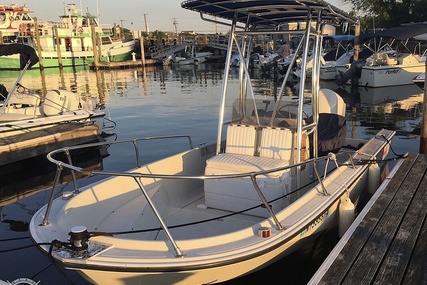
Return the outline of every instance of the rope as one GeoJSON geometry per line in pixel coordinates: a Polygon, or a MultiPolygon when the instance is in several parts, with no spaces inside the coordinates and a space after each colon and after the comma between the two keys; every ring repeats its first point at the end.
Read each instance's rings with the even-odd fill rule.
{"type": "Polygon", "coordinates": [[[68,277],[62,269],[56,262],[52,255],[53,248],[56,247],[60,248],[63,247],[68,247],[66,243],[61,242],[57,240],[54,240],[50,245],[48,253],[49,259],[51,262],[51,263],[57,270],[60,274],[70,285],[74,285],[73,281],[68,277]]]}

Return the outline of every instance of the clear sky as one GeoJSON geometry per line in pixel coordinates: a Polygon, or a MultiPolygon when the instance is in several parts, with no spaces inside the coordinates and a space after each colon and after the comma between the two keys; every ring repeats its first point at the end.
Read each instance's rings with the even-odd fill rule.
{"type": "MultiPolygon", "coordinates": [[[[182,0],[67,0],[14,0],[10,2],[21,5],[26,4],[30,9],[34,11],[33,16],[37,17],[40,21],[47,20],[55,21],[59,20],[59,15],[64,14],[64,8],[69,4],[75,4],[78,9],[82,9],[83,13],[89,12],[94,15],[99,15],[101,24],[121,24],[126,28],[133,30],[141,30],[145,31],[144,13],[148,22],[149,31],[161,30],[159,31],[175,31],[175,27],[178,31],[195,31],[203,33],[214,33],[218,27],[213,24],[201,20],[199,14],[180,7],[182,0]]],[[[343,7],[342,0],[325,0],[343,10],[348,10],[343,7]]]]}

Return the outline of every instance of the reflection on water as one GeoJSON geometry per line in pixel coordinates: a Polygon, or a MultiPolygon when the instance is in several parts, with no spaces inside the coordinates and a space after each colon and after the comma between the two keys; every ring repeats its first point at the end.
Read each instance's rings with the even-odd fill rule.
{"type": "MultiPolygon", "coordinates": [[[[217,114],[222,85],[223,65],[202,64],[197,66],[175,67],[152,66],[142,69],[94,71],[82,68],[78,69],[64,69],[62,73],[55,69],[48,69],[42,78],[38,70],[30,70],[24,76],[21,83],[28,88],[42,90],[44,83],[47,89],[63,88],[74,91],[84,96],[96,97],[107,106],[107,114],[117,123],[116,136],[107,139],[126,139],[134,137],[187,134],[192,137],[194,145],[216,140],[217,114]]],[[[399,153],[418,150],[419,140],[413,139],[407,135],[419,124],[422,104],[422,91],[408,86],[389,89],[348,90],[331,85],[326,87],[337,91],[346,101],[348,109],[348,136],[361,139],[370,138],[374,132],[370,130],[386,125],[399,131],[397,138],[393,142],[393,148],[399,153]]],[[[22,164],[0,170],[4,189],[0,197],[4,200],[0,207],[0,239],[11,239],[28,236],[28,232],[25,227],[36,210],[48,202],[49,191],[41,191],[51,187],[53,173],[43,161],[27,161],[22,164]]],[[[316,269],[337,241],[336,233],[326,233],[312,246],[308,246],[296,252],[289,258],[274,264],[257,273],[226,283],[235,284],[283,284],[283,280],[292,284],[306,284],[316,269]]],[[[24,250],[4,253],[0,253],[0,280],[12,281],[18,278],[30,278],[43,284],[64,284],[66,280],[35,247],[24,250]]],[[[80,155],[79,158],[88,160],[94,168],[125,170],[135,166],[128,163],[130,158],[123,155],[123,150],[110,147],[107,154],[102,152],[91,159],[91,155],[80,155]]],[[[151,153],[144,152],[145,148],[141,149],[142,162],[152,161],[171,154],[180,150],[177,145],[164,145],[159,142],[151,153]]],[[[276,96],[280,86],[273,79],[261,78],[253,85],[257,95],[276,96]]],[[[1,71],[0,82],[10,89],[20,72],[1,71]]],[[[31,244],[31,240],[17,241],[6,242],[0,241],[0,248],[12,248],[31,244]]],[[[89,284],[74,272],[66,270],[66,274],[76,284],[89,284]]],[[[237,92],[238,81],[231,79],[229,88],[231,92],[237,92]]],[[[91,178],[82,178],[77,181],[81,185],[93,182],[91,178]]],[[[72,188],[69,182],[67,191],[72,188]]]]}
{"type": "Polygon", "coordinates": [[[349,116],[350,121],[356,120],[360,125],[377,129],[382,128],[386,128],[393,129],[399,132],[409,134],[419,129],[421,119],[424,95],[422,90],[414,84],[410,85],[387,87],[375,88],[359,87],[353,90],[350,86],[341,87],[337,87],[335,83],[331,82],[323,82],[325,88],[329,88],[334,90],[343,97],[347,105],[347,110],[354,116],[349,116]]]}
{"type": "MultiPolygon", "coordinates": [[[[43,155],[8,164],[0,167],[0,207],[10,204],[34,194],[52,187],[56,170],[56,166],[48,161],[45,155],[43,155]]],[[[72,161],[78,166],[90,170],[103,170],[103,159],[108,156],[108,151],[106,147],[102,148],[97,148],[81,150],[70,154],[72,161]]],[[[72,182],[72,176],[70,172],[64,172],[60,179],[60,184],[72,182]]],[[[81,173],[77,173],[76,180],[83,177],[81,173]]]]}
{"type": "MultiPolygon", "coordinates": [[[[108,102],[110,96],[125,96],[129,89],[136,88],[141,89],[141,95],[150,95],[150,87],[153,82],[159,82],[159,87],[162,95],[168,93],[166,81],[179,81],[181,84],[181,92],[188,93],[197,87],[205,87],[222,84],[223,72],[215,65],[200,64],[179,67],[148,66],[143,69],[109,70],[103,70],[93,71],[84,66],[64,69],[51,68],[41,71],[37,69],[33,69],[26,71],[20,83],[29,89],[38,90],[44,94],[46,90],[57,89],[63,89],[72,91],[87,96],[96,96],[102,104],[108,102]]],[[[20,71],[12,71],[2,71],[0,74],[0,81],[9,91],[20,74],[20,71]]]]}

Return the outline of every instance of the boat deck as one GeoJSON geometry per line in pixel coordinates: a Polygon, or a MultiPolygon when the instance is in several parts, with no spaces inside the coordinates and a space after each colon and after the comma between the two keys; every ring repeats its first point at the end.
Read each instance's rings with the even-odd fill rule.
{"type": "Polygon", "coordinates": [[[426,175],[427,167],[427,156],[411,153],[405,160],[394,168],[387,179],[380,187],[364,209],[313,277],[308,284],[425,284],[427,276],[427,259],[425,254],[427,250],[427,206],[427,179],[426,175]]]}

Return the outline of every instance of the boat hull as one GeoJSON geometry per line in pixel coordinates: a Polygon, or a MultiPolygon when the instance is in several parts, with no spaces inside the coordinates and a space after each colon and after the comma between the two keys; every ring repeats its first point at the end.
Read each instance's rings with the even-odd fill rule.
{"type": "MultiPolygon", "coordinates": [[[[338,222],[338,208],[341,200],[348,195],[356,205],[368,187],[368,164],[354,167],[342,166],[323,182],[330,195],[320,195],[320,185],[310,190],[300,198],[276,214],[284,228],[277,230],[272,219],[248,216],[237,218],[220,218],[221,223],[216,226],[209,224],[187,228],[170,229],[184,255],[182,256],[173,251],[163,232],[145,233],[135,236],[99,236],[92,239],[94,247],[101,249],[88,258],[70,258],[69,252],[62,256],[63,250],[53,251],[53,257],[68,268],[77,270],[91,282],[102,285],[107,279],[109,284],[208,284],[226,281],[260,269],[284,257],[325,230],[336,226],[338,222]],[[269,227],[272,236],[264,237],[258,233],[262,227],[269,227]],[[336,183],[340,179],[344,179],[345,183],[336,183]],[[212,230],[217,233],[211,236],[212,230]]],[[[56,239],[65,241],[71,228],[84,222],[89,231],[117,231],[136,228],[140,226],[150,228],[158,226],[148,208],[140,189],[135,188],[133,180],[125,177],[114,177],[103,182],[89,185],[80,193],[70,200],[60,198],[54,201],[51,211],[48,225],[42,226],[47,206],[40,209],[33,217],[30,224],[31,235],[35,242],[40,243],[56,239]],[[107,189],[120,189],[120,191],[104,191],[107,189]]],[[[142,182],[150,198],[158,205],[170,205],[160,207],[165,223],[176,224],[189,216],[209,218],[211,211],[218,215],[218,210],[200,208],[203,203],[203,188],[200,181],[172,182],[143,178],[142,182]],[[185,200],[191,196],[194,200],[185,200]]],[[[208,146],[191,150],[163,160],[129,171],[133,173],[155,173],[159,171],[183,175],[202,175],[205,162],[212,154],[208,150],[213,148],[208,146]],[[176,162],[185,161],[184,165],[176,162]]],[[[376,156],[383,157],[384,140],[382,145],[373,152],[376,156]]],[[[373,144],[377,145],[380,139],[375,138],[373,144]]],[[[49,247],[43,246],[44,251],[49,252],[49,247]]],[[[390,139],[391,132],[384,134],[390,139]]]]}
{"type": "MultiPolygon", "coordinates": [[[[58,58],[58,53],[53,51],[46,51],[42,53],[41,61],[44,68],[59,67],[61,63],[62,67],[85,66],[94,63],[94,56],[93,51],[80,51],[76,52],[62,51],[60,61],[58,58]]],[[[103,62],[116,62],[131,59],[131,55],[134,50],[134,41],[125,43],[110,45],[101,47],[103,50],[101,60],[103,62]]],[[[13,55],[9,56],[0,56],[0,69],[7,70],[18,70],[20,67],[20,60],[19,55],[13,55]]],[[[35,69],[40,67],[40,63],[38,63],[30,68],[35,69]]]]}
{"type": "Polygon", "coordinates": [[[337,68],[337,66],[321,66],[320,69],[319,78],[322,80],[335,80],[338,73],[337,68]]]}
{"type": "Polygon", "coordinates": [[[365,65],[362,69],[361,75],[359,81],[359,86],[374,87],[380,87],[393,86],[413,84],[413,78],[417,75],[425,70],[425,63],[420,63],[418,64],[402,66],[367,66],[365,65]]]}

